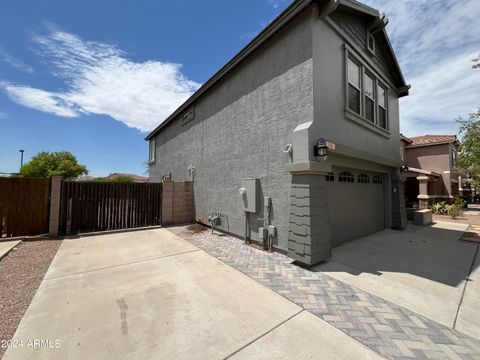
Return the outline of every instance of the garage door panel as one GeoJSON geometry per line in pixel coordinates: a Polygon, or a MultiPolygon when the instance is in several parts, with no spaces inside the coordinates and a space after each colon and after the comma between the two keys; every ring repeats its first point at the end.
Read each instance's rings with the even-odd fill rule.
{"type": "Polygon", "coordinates": [[[333,241],[333,245],[337,246],[347,241],[378,231],[383,229],[385,224],[384,215],[384,184],[372,184],[373,175],[379,175],[383,181],[383,175],[360,171],[347,169],[339,169],[334,171],[335,176],[335,180],[327,182],[327,192],[329,213],[329,217],[332,229],[333,241]],[[339,173],[347,171],[354,175],[354,182],[339,182],[339,173]],[[369,178],[369,183],[358,183],[358,174],[367,174],[369,178]]]}

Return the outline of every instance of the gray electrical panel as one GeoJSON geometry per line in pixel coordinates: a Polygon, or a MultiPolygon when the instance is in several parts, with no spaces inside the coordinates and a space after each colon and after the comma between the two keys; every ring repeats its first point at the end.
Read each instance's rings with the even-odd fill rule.
{"type": "Polygon", "coordinates": [[[258,213],[258,203],[259,183],[259,179],[251,178],[247,178],[242,181],[242,187],[246,190],[243,196],[244,207],[244,211],[254,213],[258,213]]]}

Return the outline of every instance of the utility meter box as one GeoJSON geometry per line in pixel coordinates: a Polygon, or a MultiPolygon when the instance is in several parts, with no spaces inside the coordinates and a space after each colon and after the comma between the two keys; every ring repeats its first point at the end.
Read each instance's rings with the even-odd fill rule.
{"type": "Polygon", "coordinates": [[[247,178],[242,181],[242,188],[246,189],[242,196],[244,205],[244,211],[252,213],[258,213],[258,196],[260,183],[259,185],[259,179],[251,178],[247,178]]]}

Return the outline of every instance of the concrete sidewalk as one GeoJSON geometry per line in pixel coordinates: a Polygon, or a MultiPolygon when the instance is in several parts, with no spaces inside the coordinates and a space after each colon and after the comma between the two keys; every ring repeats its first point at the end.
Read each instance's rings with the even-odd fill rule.
{"type": "Polygon", "coordinates": [[[219,359],[233,356],[237,358],[288,359],[317,358],[340,359],[381,359],[378,354],[320,319],[310,314],[297,305],[206,253],[195,246],[164,229],[88,237],[75,240],[65,240],[15,334],[15,341],[22,341],[22,346],[10,348],[3,359],[190,359],[194,358],[219,359]]]}
{"type": "Polygon", "coordinates": [[[16,240],[12,241],[0,241],[0,259],[1,259],[7,255],[11,250],[21,242],[20,240],[16,240]]]}
{"type": "Polygon", "coordinates": [[[480,298],[475,297],[475,289],[480,281],[467,281],[471,270],[478,268],[478,258],[475,264],[478,244],[459,241],[467,225],[442,222],[427,227],[420,227],[411,225],[404,231],[389,230],[376,233],[346,244],[334,249],[331,261],[314,268],[330,276],[416,312],[444,325],[480,339],[480,326],[475,327],[479,322],[477,313],[480,309],[480,298]],[[457,322],[457,313],[463,321],[457,322]],[[478,299],[474,307],[474,299],[478,299]],[[466,305],[471,304],[470,308],[466,305]]]}

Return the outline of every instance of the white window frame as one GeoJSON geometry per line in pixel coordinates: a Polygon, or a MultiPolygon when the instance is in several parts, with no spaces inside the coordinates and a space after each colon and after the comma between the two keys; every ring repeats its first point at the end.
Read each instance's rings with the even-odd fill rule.
{"type": "Polygon", "coordinates": [[[352,112],[358,115],[362,114],[364,109],[362,108],[364,107],[363,100],[363,88],[362,90],[363,82],[363,78],[362,80],[363,74],[362,67],[361,63],[356,60],[355,58],[351,57],[347,57],[346,72],[347,76],[347,82],[346,80],[347,86],[347,94],[346,92],[347,100],[347,108],[352,112]],[[349,94],[349,85],[353,86],[355,88],[359,91],[359,108],[360,114],[356,113],[355,111],[350,108],[349,99],[350,101],[349,94]],[[359,84],[358,86],[349,81],[349,60],[353,62],[357,67],[358,65],[359,74],[358,72],[359,80],[359,84]]]}
{"type": "Polygon", "coordinates": [[[151,164],[155,163],[156,159],[156,139],[154,136],[149,142],[149,164],[151,164]],[[153,147],[153,151],[152,149],[153,147]]]}
{"type": "Polygon", "coordinates": [[[375,76],[367,70],[367,72],[363,67],[362,69],[362,86],[363,90],[361,94],[362,95],[363,107],[364,111],[362,115],[368,121],[373,124],[376,124],[376,120],[377,116],[376,117],[377,105],[377,93],[376,89],[377,81],[375,76]],[[365,84],[365,76],[368,76],[373,79],[373,98],[367,95],[365,89],[364,82],[365,84]],[[367,107],[366,105],[367,101],[366,101],[367,96],[370,100],[373,100],[373,121],[369,120],[366,115],[366,111],[367,107]]]}
{"type": "Polygon", "coordinates": [[[356,122],[366,126],[375,131],[385,136],[390,136],[389,107],[389,96],[390,88],[380,75],[369,66],[357,55],[352,51],[349,47],[345,46],[345,111],[346,117],[356,122]],[[361,106],[360,104],[361,111],[359,114],[349,108],[349,94],[348,63],[349,59],[351,60],[360,67],[361,106]],[[366,97],[364,85],[365,80],[364,75],[367,74],[374,80],[374,121],[372,122],[366,118],[365,109],[365,97],[366,97]],[[378,86],[380,85],[385,89],[386,123],[386,127],[384,128],[380,126],[378,112],[378,86]]]}
{"type": "Polygon", "coordinates": [[[378,81],[376,85],[377,97],[377,103],[376,110],[377,124],[380,128],[384,129],[388,129],[389,127],[388,106],[388,89],[383,83],[379,82],[378,81]],[[380,125],[379,108],[380,107],[382,107],[385,111],[385,123],[386,127],[384,128],[380,125]],[[380,87],[384,89],[384,103],[382,106],[378,100],[379,96],[378,88],[380,87]]]}
{"type": "Polygon", "coordinates": [[[376,47],[375,39],[374,35],[368,31],[367,32],[366,47],[368,52],[371,57],[375,56],[375,45],[376,47]],[[374,47],[370,47],[370,39],[372,40],[373,46],[374,47]]]}

